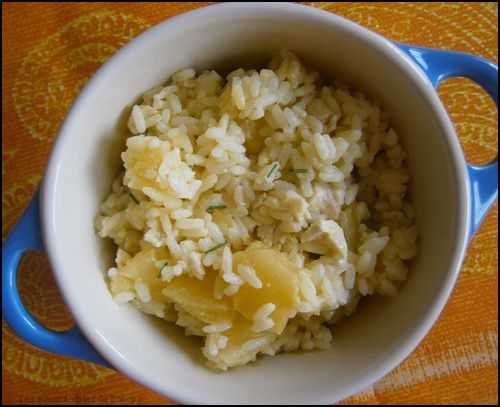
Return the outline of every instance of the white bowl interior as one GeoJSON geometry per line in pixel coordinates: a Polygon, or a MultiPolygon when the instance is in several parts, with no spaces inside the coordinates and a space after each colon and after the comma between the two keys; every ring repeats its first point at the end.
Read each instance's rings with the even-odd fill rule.
{"type": "Polygon", "coordinates": [[[212,7],[154,28],[121,53],[95,77],[74,108],[63,129],[47,174],[44,193],[45,233],[47,245],[60,287],[79,324],[92,342],[115,364],[137,380],[178,400],[204,403],[330,403],[361,389],[392,367],[413,348],[428,328],[451,286],[463,246],[465,227],[464,189],[457,163],[457,143],[446,135],[449,129],[436,112],[436,96],[429,96],[413,68],[395,58],[384,41],[339,18],[298,6],[282,5],[257,6],[228,5],[212,7]],[[420,251],[400,295],[394,298],[375,298],[364,301],[356,313],[335,328],[333,349],[327,351],[266,357],[249,366],[218,375],[204,367],[198,340],[184,337],[180,329],[147,317],[130,307],[115,305],[104,282],[104,272],[109,263],[111,246],[96,236],[93,225],[98,206],[110,189],[111,181],[120,163],[119,155],[123,137],[125,108],[147,89],[164,81],[174,70],[192,66],[200,69],[237,67],[243,63],[262,63],[281,48],[290,49],[327,75],[341,77],[382,104],[393,119],[393,124],[409,152],[412,178],[411,188],[416,207],[420,239],[420,251]]]}

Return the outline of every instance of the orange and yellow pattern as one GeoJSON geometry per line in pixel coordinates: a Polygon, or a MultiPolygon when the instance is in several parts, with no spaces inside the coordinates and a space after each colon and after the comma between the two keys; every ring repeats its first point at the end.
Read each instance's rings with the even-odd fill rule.
{"type": "MultiPolygon", "coordinates": [[[[2,233],[3,239],[15,223],[41,179],[57,129],[81,87],[103,62],[124,44],[152,25],[177,14],[207,5],[199,3],[2,3],[3,43],[2,74],[2,129],[3,139],[2,162],[2,233]]],[[[471,244],[456,287],[440,319],[419,347],[396,369],[371,387],[342,404],[498,404],[498,258],[497,205],[495,205],[471,244]]],[[[60,357],[40,351],[17,338],[3,321],[2,326],[2,402],[8,404],[172,404],[169,400],[135,383],[117,372],[92,364],[60,357]]],[[[498,3],[308,3],[352,20],[393,40],[425,46],[462,51],[482,56],[498,64],[498,3]]],[[[455,125],[467,158],[472,163],[486,163],[497,154],[498,121],[496,107],[481,88],[466,79],[446,80],[440,87],[439,93],[455,125]]],[[[20,290],[27,306],[36,318],[52,329],[63,330],[71,326],[72,320],[55,286],[46,257],[41,254],[28,254],[20,266],[20,290]]]]}

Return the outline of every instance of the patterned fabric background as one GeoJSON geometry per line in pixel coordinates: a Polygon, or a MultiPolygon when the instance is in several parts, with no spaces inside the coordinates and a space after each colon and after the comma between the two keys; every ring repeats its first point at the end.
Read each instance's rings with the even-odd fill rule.
{"type": "MultiPolygon", "coordinates": [[[[2,84],[2,174],[3,186],[2,203],[3,239],[18,219],[41,178],[56,131],[73,100],[82,86],[101,64],[120,47],[149,27],[169,17],[205,5],[201,3],[72,4],[40,3],[2,3],[3,43],[2,84]]],[[[396,369],[370,388],[342,403],[403,404],[422,403],[498,403],[498,304],[497,209],[495,205],[471,245],[453,294],[438,322],[413,354],[396,369]]],[[[18,339],[2,321],[2,385],[3,403],[16,404],[73,403],[98,404],[105,403],[170,404],[168,400],[144,388],[118,373],[95,365],[52,355],[38,350],[18,339]]],[[[312,5],[343,16],[394,40],[425,46],[457,50],[480,55],[498,64],[498,3],[312,3],[312,5]]],[[[452,79],[442,84],[439,92],[454,122],[468,160],[475,163],[483,163],[493,158],[497,150],[497,110],[493,103],[478,86],[465,79],[452,79]]],[[[63,330],[72,325],[71,317],[63,305],[52,278],[47,260],[43,254],[30,254],[24,258],[20,270],[20,286],[25,303],[37,319],[54,329],[63,330]]]]}

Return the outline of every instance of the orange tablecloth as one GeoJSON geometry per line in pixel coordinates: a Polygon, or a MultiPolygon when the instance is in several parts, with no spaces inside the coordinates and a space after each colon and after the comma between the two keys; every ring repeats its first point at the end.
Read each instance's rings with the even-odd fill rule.
{"type": "MultiPolygon", "coordinates": [[[[205,5],[200,3],[152,4],[111,4],[2,3],[3,42],[2,85],[3,136],[2,167],[3,190],[2,201],[3,238],[21,214],[42,175],[56,131],[72,101],[84,83],[101,64],[121,46],[149,27],[169,17],[205,5]]],[[[495,205],[472,243],[455,290],[439,321],[418,348],[404,363],[373,386],[343,403],[398,403],[498,403],[498,382],[497,209],[495,205]]],[[[17,338],[3,321],[2,328],[2,402],[11,404],[80,403],[100,403],[169,404],[169,400],[146,389],[118,373],[95,365],[52,355],[38,350],[17,338]]],[[[462,51],[479,55],[498,63],[498,3],[408,3],[404,4],[372,3],[311,3],[355,21],[393,40],[421,45],[462,51]]],[[[454,79],[441,84],[440,94],[455,124],[467,157],[471,162],[485,162],[495,156],[497,149],[497,110],[481,88],[466,80],[454,79]]],[[[21,266],[20,283],[25,303],[37,318],[52,328],[63,329],[71,325],[71,318],[63,306],[54,285],[46,258],[39,254],[26,256],[21,266]]]]}

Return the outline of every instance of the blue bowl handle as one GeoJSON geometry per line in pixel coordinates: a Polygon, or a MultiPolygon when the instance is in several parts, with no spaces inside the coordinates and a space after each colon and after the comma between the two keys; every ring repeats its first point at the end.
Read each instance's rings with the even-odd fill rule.
{"type": "MultiPolygon", "coordinates": [[[[402,44],[395,44],[405,53],[423,70],[435,88],[445,79],[451,77],[466,77],[481,85],[489,94],[498,106],[498,67],[489,61],[483,58],[462,53],[418,47],[402,44]]],[[[467,164],[470,184],[471,202],[471,220],[469,230],[469,241],[473,237],[491,206],[496,201],[498,194],[498,155],[493,161],[485,165],[478,166],[467,164]]]]}
{"type": "Polygon", "coordinates": [[[26,309],[21,300],[17,286],[17,268],[22,255],[29,250],[44,251],[40,230],[39,215],[39,194],[37,190],[21,218],[14,228],[9,234],[2,248],[2,314],[4,319],[15,333],[29,343],[43,350],[61,355],[98,363],[107,367],[111,367],[96,351],[83,335],[77,325],[65,332],[54,332],[44,327],[35,320],[26,309]]]}

